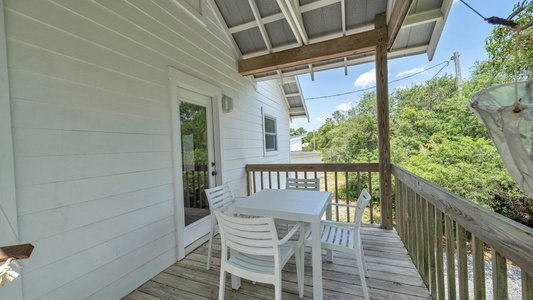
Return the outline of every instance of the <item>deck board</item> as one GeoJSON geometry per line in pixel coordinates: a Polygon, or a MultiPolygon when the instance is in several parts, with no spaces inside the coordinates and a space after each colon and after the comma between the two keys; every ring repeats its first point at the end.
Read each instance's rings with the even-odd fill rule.
{"type": "MultiPolygon", "coordinates": [[[[368,276],[367,281],[370,297],[374,299],[431,299],[430,295],[405,249],[396,232],[383,230],[374,225],[368,225],[362,227],[362,237],[368,269],[368,276]]],[[[220,240],[217,236],[214,242],[212,265],[210,270],[205,269],[207,254],[207,242],[188,255],[181,261],[177,262],[141,286],[123,299],[128,300],[183,299],[199,300],[212,299],[218,299],[218,289],[220,265],[220,240]]],[[[343,253],[334,252],[334,259],[332,263],[325,261],[325,251],[323,257],[324,299],[364,299],[357,270],[355,258],[343,253]]],[[[253,285],[249,280],[242,280],[242,287],[237,291],[231,291],[229,274],[226,281],[226,299],[273,299],[274,294],[273,286],[260,283],[253,285]]],[[[283,271],[283,299],[298,299],[295,261],[293,256],[283,271]]],[[[305,290],[304,299],[312,299],[313,294],[312,281],[311,252],[307,247],[305,255],[305,290]]]]}

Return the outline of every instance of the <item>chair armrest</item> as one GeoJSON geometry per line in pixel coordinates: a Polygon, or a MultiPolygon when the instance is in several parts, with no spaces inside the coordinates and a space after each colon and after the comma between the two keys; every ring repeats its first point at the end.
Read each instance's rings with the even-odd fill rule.
{"type": "Polygon", "coordinates": [[[278,241],[278,245],[282,245],[286,243],[296,232],[297,231],[298,231],[302,224],[303,223],[299,222],[295,224],[294,225],[291,230],[287,233],[283,239],[278,241]]]}
{"type": "Polygon", "coordinates": [[[346,204],[340,203],[336,203],[332,202],[330,203],[329,204],[329,205],[334,206],[338,206],[347,207],[356,208],[356,205],[346,204]]]}
{"type": "Polygon", "coordinates": [[[333,225],[338,226],[354,226],[354,222],[347,222],[335,221],[327,220],[323,220],[322,219],[321,224],[333,225]]]}

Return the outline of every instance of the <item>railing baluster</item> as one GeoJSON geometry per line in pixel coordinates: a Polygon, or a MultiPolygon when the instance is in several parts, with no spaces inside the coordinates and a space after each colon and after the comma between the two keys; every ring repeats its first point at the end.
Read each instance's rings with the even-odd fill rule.
{"type": "Polygon", "coordinates": [[[409,244],[409,250],[411,257],[411,258],[416,265],[416,248],[415,244],[416,238],[416,217],[415,210],[416,200],[416,196],[415,191],[409,189],[409,244]]]}
{"type": "MultiPolygon", "coordinates": [[[[394,190],[395,188],[394,194],[396,195],[396,199],[394,199],[396,208],[396,213],[394,217],[394,222],[396,222],[396,231],[400,237],[401,240],[402,232],[402,227],[400,223],[400,218],[398,212],[402,212],[401,196],[400,189],[401,191],[400,182],[397,177],[394,177],[394,190]]],[[[370,220],[372,220],[372,202],[370,202],[370,220]]]]}
{"type": "Polygon", "coordinates": [[[256,176],[256,172],[253,172],[253,187],[254,193],[257,192],[257,186],[256,181],[257,183],[256,176]]]}
{"type": "Polygon", "coordinates": [[[492,249],[492,271],[493,287],[493,291],[494,299],[508,299],[507,273],[506,258],[496,251],[497,250],[492,249]]]}
{"type": "Polygon", "coordinates": [[[466,241],[466,231],[463,227],[456,223],[457,245],[458,269],[458,281],[459,295],[459,299],[468,299],[468,271],[467,264],[466,241]]]}
{"type": "Polygon", "coordinates": [[[445,221],[446,248],[447,271],[448,293],[448,300],[456,299],[456,286],[455,275],[454,240],[453,223],[452,219],[448,216],[446,216],[445,221]]]}
{"type": "Polygon", "coordinates": [[[326,191],[330,190],[328,188],[328,172],[324,172],[324,190],[326,191]]]}
{"type": "Polygon", "coordinates": [[[436,273],[435,254],[435,208],[431,203],[427,202],[427,217],[428,221],[427,236],[428,260],[428,264],[429,270],[428,268],[429,278],[429,288],[432,298],[435,299],[437,298],[436,273]]]}
{"type": "Polygon", "coordinates": [[[429,286],[429,268],[428,249],[427,251],[428,243],[428,220],[427,216],[428,212],[427,205],[427,201],[420,195],[421,203],[421,213],[420,217],[421,217],[422,230],[422,234],[421,239],[422,239],[421,248],[422,264],[421,269],[423,272],[422,277],[426,285],[429,286]]]}
{"type": "Polygon", "coordinates": [[[484,242],[477,237],[472,234],[472,247],[473,269],[474,295],[474,300],[485,300],[486,298],[485,268],[484,259],[484,242]]]}
{"type": "MultiPolygon", "coordinates": [[[[345,180],[346,198],[346,204],[349,204],[349,177],[348,172],[345,172],[345,180]]],[[[350,211],[348,207],[346,207],[347,222],[350,222],[350,211]]]]}
{"type": "MultiPolygon", "coordinates": [[[[372,204],[374,203],[373,198],[370,201],[370,223],[372,224],[374,223],[373,208],[374,205],[372,204]]],[[[368,172],[368,180],[369,192],[371,196],[372,194],[372,179],[371,172],[368,172]]]]}
{"type": "Polygon", "coordinates": [[[280,189],[281,189],[280,177],[280,173],[279,170],[276,174],[277,178],[277,188],[280,189]]]}
{"type": "Polygon", "coordinates": [[[443,257],[444,253],[443,248],[443,214],[440,210],[436,209],[436,216],[435,220],[436,226],[436,251],[437,287],[438,294],[437,297],[438,300],[442,300],[445,299],[445,292],[444,285],[445,279],[443,257]]]}
{"type": "Polygon", "coordinates": [[[416,231],[416,235],[417,267],[422,278],[424,280],[425,277],[423,265],[423,253],[424,243],[423,234],[422,211],[422,206],[421,204],[422,202],[420,194],[416,194],[416,205],[415,209],[416,211],[416,226],[415,224],[416,231]]]}
{"type": "MultiPolygon", "coordinates": [[[[338,173],[336,172],[334,172],[335,188],[335,203],[338,203],[338,173]]],[[[336,220],[339,221],[340,221],[339,216],[339,207],[337,206],[335,206],[336,216],[336,220]]]]}
{"type": "Polygon", "coordinates": [[[522,299],[526,300],[527,299],[533,299],[533,277],[523,270],[522,270],[521,274],[522,280],[522,299]]]}

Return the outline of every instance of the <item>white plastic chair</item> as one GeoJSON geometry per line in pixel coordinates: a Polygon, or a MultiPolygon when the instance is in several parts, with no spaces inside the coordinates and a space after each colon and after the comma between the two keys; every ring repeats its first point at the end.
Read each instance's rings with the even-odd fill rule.
{"type": "Polygon", "coordinates": [[[287,178],[286,181],[286,189],[304,189],[320,191],[320,179],[318,178],[309,179],[291,178],[287,178]]]}
{"type": "Polygon", "coordinates": [[[216,211],[226,211],[229,206],[235,202],[235,199],[229,183],[226,183],[219,186],[205,190],[206,195],[209,202],[209,207],[212,214],[211,219],[211,226],[208,249],[208,255],[206,268],[209,270],[211,265],[212,245],[214,236],[218,233],[219,229],[216,218],[213,212],[216,211]]]}
{"type": "MultiPolygon", "coordinates": [[[[354,222],[338,222],[325,220],[321,221],[321,243],[322,249],[340,251],[345,253],[354,254],[356,258],[358,270],[363,290],[364,298],[368,300],[369,298],[368,288],[366,283],[367,269],[361,240],[360,229],[365,208],[371,199],[371,196],[365,188],[360,194],[356,205],[351,205],[339,203],[331,203],[331,205],[341,206],[351,208],[355,208],[354,222]]],[[[306,234],[305,245],[310,247],[312,243],[310,230],[306,234]]]]}
{"type": "MultiPolygon", "coordinates": [[[[219,299],[224,299],[226,272],[238,277],[246,278],[252,281],[273,284],[275,289],[275,299],[281,300],[282,269],[293,254],[295,254],[296,262],[299,297],[303,299],[304,287],[304,261],[303,232],[298,241],[289,240],[300,227],[304,228],[302,223],[297,223],[292,229],[281,241],[278,237],[273,218],[247,218],[230,216],[219,211],[215,211],[219,226],[222,241],[219,292],[219,299]],[[228,258],[228,249],[231,253],[228,258]]],[[[232,285],[237,290],[240,286],[240,282],[232,285]]]]}

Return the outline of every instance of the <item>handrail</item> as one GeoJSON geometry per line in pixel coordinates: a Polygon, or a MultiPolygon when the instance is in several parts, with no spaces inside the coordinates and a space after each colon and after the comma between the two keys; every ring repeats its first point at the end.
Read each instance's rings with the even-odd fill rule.
{"type": "Polygon", "coordinates": [[[364,172],[379,172],[379,163],[362,163],[340,164],[323,163],[315,164],[310,164],[304,163],[306,164],[247,164],[245,168],[246,172],[256,171],[287,172],[351,172],[355,171],[364,172]]]}
{"type": "Polygon", "coordinates": [[[471,240],[473,261],[472,270],[473,274],[475,299],[484,299],[486,290],[484,259],[485,245],[492,248],[492,260],[493,290],[495,299],[508,299],[507,275],[507,258],[522,270],[522,289],[523,299],[531,299],[533,295],[533,229],[502,216],[426,180],[394,164],[391,169],[396,181],[396,229],[423,280],[428,287],[434,299],[444,299],[447,292],[448,299],[456,299],[457,291],[460,299],[468,299],[467,236],[469,231],[472,235],[471,240]],[[457,266],[454,259],[446,259],[447,272],[444,272],[443,257],[457,257],[457,266]],[[448,283],[448,289],[443,288],[445,279],[448,283]]]}

